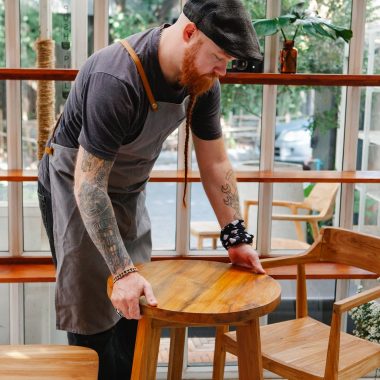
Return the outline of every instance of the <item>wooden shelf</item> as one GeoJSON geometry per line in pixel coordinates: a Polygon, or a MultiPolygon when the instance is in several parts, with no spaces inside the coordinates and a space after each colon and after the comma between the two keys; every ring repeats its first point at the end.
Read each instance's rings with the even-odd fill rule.
{"type": "Polygon", "coordinates": [[[259,74],[247,73],[229,73],[224,77],[220,79],[221,83],[228,84],[232,84],[236,83],[241,84],[252,84],[275,85],[288,85],[321,86],[380,86],[380,75],[359,75],[337,74],[277,74],[263,73],[259,74]]]}
{"type": "MultiPolygon", "coordinates": [[[[22,258],[12,262],[11,257],[8,264],[4,257],[0,263],[0,283],[22,283],[45,282],[55,282],[55,269],[53,263],[47,263],[46,260],[40,260],[36,259],[33,264],[33,260],[26,258],[22,258]]],[[[316,263],[314,264],[306,264],[306,275],[308,279],[375,279],[379,276],[377,274],[342,264],[326,263],[316,263]]],[[[278,280],[284,280],[295,279],[297,271],[296,266],[283,266],[285,267],[272,268],[267,270],[267,274],[278,280]]],[[[171,260],[176,259],[204,259],[229,262],[227,258],[215,258],[202,256],[198,256],[188,257],[175,257],[171,256],[166,258],[171,260]]],[[[160,258],[154,256],[153,260],[159,260],[160,258]]]]}
{"type": "Polygon", "coordinates": [[[25,68],[0,68],[0,80],[44,80],[67,81],[71,81],[75,80],[78,70],[74,69],[47,69],[25,68]]]}
{"type": "MultiPolygon", "coordinates": [[[[229,73],[224,77],[220,78],[221,84],[249,84],[268,85],[327,86],[380,86],[380,75],[359,75],[337,74],[284,74],[262,73],[229,73]]],[[[0,80],[45,80],[68,81],[73,81],[78,73],[77,69],[48,69],[26,68],[0,68],[0,80]]]]}
{"type": "MultiPolygon", "coordinates": [[[[289,171],[235,171],[238,182],[286,183],[289,182],[295,182],[299,183],[308,182],[350,183],[380,183],[380,171],[289,171]]],[[[37,175],[36,171],[20,170],[0,170],[0,181],[19,182],[28,182],[37,180],[37,175]]],[[[150,182],[171,182],[184,183],[184,171],[168,170],[153,170],[150,178],[150,182]]],[[[188,177],[188,182],[200,182],[200,176],[198,171],[190,171],[188,177]]]]}

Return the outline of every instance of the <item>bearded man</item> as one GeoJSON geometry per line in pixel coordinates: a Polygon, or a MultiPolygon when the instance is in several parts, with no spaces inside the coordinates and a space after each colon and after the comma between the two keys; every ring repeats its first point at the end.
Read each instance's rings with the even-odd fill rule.
{"type": "Polygon", "coordinates": [[[239,0],[188,0],[178,20],[172,25],[163,25],[132,36],[97,52],[88,59],[79,72],[39,167],[39,192],[40,206],[57,269],[56,298],[57,328],[68,332],[69,344],[85,346],[95,349],[99,356],[99,379],[129,379],[131,371],[137,323],[140,317],[139,297],[144,294],[150,306],[157,304],[151,285],[137,272],[133,264],[149,261],[151,257],[151,240],[150,223],[145,204],[145,187],[151,171],[166,138],[186,119],[186,152],[190,129],[192,134],[203,185],[223,231],[221,238],[232,263],[248,267],[259,273],[263,273],[257,254],[251,246],[252,236],[246,233],[241,218],[235,179],[225,151],[220,124],[220,87],[218,77],[225,75],[227,63],[233,58],[261,58],[256,36],[249,17],[239,0]],[[106,295],[106,280],[111,273],[114,281],[111,302],[106,295]]]}

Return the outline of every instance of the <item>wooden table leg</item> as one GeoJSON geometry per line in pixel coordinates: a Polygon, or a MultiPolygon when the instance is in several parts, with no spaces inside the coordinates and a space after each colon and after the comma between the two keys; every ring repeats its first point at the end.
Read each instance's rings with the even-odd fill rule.
{"type": "Polygon", "coordinates": [[[153,325],[152,319],[144,317],[140,320],[139,320],[136,339],[135,348],[132,371],[131,380],[141,380],[143,379],[156,380],[156,374],[160,340],[161,332],[161,328],[153,325]]]}
{"type": "Polygon", "coordinates": [[[228,326],[217,326],[216,328],[215,347],[214,352],[213,367],[213,371],[212,380],[224,380],[224,374],[226,355],[226,351],[223,347],[223,337],[224,333],[228,332],[229,328],[228,326]]]}
{"type": "Polygon", "coordinates": [[[184,352],[186,333],[186,327],[180,328],[171,328],[170,335],[170,347],[168,369],[168,373],[167,380],[182,380],[183,362],[184,352]]]}
{"type": "Polygon", "coordinates": [[[237,326],[236,334],[237,338],[238,365],[239,371],[239,380],[263,380],[262,358],[261,353],[260,328],[258,318],[257,318],[248,322],[244,325],[237,326]]]}

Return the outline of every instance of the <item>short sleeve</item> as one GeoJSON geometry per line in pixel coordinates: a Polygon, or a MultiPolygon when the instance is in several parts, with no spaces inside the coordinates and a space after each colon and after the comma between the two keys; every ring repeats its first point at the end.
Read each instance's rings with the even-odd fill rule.
{"type": "Polygon", "coordinates": [[[207,92],[199,97],[193,111],[192,122],[192,132],[199,138],[205,140],[213,140],[221,137],[222,133],[220,121],[220,96],[221,90],[219,81],[216,81],[213,87],[207,92]]]}
{"type": "Polygon", "coordinates": [[[98,72],[90,75],[84,88],[82,94],[83,100],[82,121],[83,125],[78,140],[80,145],[86,150],[96,156],[108,160],[113,160],[125,137],[133,119],[133,100],[136,96],[132,87],[119,79],[107,73],[98,72]]]}

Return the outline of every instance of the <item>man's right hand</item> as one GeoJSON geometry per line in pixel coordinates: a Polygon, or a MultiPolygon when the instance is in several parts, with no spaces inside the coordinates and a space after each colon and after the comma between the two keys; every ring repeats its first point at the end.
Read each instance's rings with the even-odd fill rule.
{"type": "Polygon", "coordinates": [[[112,305],[123,314],[126,319],[141,319],[141,316],[139,304],[139,300],[140,296],[145,295],[148,305],[153,306],[157,306],[157,302],[150,284],[146,279],[137,272],[132,272],[114,283],[111,298],[112,305]]]}

